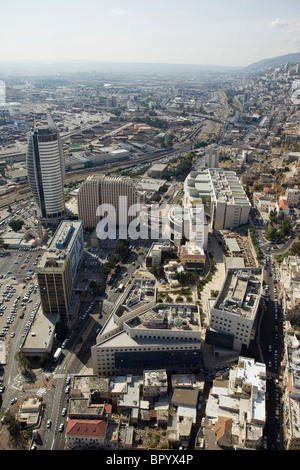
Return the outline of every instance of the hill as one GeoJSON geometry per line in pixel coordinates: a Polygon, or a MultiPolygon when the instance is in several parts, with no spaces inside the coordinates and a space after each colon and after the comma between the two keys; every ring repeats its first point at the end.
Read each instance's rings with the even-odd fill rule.
{"type": "Polygon", "coordinates": [[[271,58],[264,59],[262,60],[249,65],[249,66],[243,68],[243,72],[248,72],[255,71],[266,68],[270,67],[274,67],[282,65],[288,62],[293,64],[298,63],[300,62],[300,52],[296,53],[292,53],[271,58]]]}

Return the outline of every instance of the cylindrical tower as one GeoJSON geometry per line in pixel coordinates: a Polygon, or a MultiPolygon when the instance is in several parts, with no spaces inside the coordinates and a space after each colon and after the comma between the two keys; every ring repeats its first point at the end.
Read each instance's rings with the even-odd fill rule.
{"type": "Polygon", "coordinates": [[[38,128],[34,125],[33,129],[28,135],[27,164],[27,168],[29,184],[36,203],[39,215],[45,219],[58,219],[64,216],[65,212],[64,189],[64,185],[65,165],[62,145],[59,134],[49,114],[48,117],[48,125],[38,128]]]}

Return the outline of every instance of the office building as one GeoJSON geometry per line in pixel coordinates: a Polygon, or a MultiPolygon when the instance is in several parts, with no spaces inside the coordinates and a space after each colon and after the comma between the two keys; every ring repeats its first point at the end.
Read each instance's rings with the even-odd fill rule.
{"type": "Polygon", "coordinates": [[[197,207],[197,205],[204,204],[205,214],[210,217],[211,228],[219,230],[236,228],[240,226],[248,223],[249,212],[251,208],[251,204],[235,172],[231,171],[226,171],[219,169],[208,169],[201,171],[192,171],[187,177],[184,183],[184,188],[185,198],[184,202],[185,206],[197,207]]]}
{"type": "Polygon", "coordinates": [[[59,320],[68,322],[72,313],[76,310],[73,292],[73,287],[77,272],[81,263],[83,255],[84,245],[82,223],[81,221],[62,221],[54,235],[46,251],[41,258],[36,270],[39,287],[42,309],[44,313],[54,313],[58,315],[59,320]]]}
{"type": "Polygon", "coordinates": [[[234,269],[228,269],[224,282],[220,289],[217,299],[210,303],[210,312],[209,325],[206,332],[206,343],[214,346],[219,355],[225,349],[236,351],[239,353],[242,347],[249,347],[250,341],[254,337],[255,331],[255,322],[261,296],[263,277],[261,268],[245,268],[240,270],[234,269]]]}
{"type": "Polygon", "coordinates": [[[197,305],[167,304],[156,303],[157,294],[156,281],[147,279],[134,279],[132,283],[127,287],[115,306],[109,321],[97,337],[96,344],[91,348],[93,373],[103,375],[118,375],[130,373],[139,374],[145,370],[160,367],[171,373],[188,372],[199,370],[201,361],[201,330],[199,309],[197,305]]]}
{"type": "Polygon", "coordinates": [[[43,126],[38,126],[34,125],[32,131],[28,133],[27,166],[29,185],[36,203],[38,215],[43,219],[50,220],[55,220],[63,218],[65,212],[64,189],[64,181],[65,169],[63,149],[59,134],[55,125],[51,117],[48,112],[47,117],[47,125],[43,126]]]}
{"type": "Polygon", "coordinates": [[[205,153],[203,159],[205,163],[205,168],[218,168],[219,164],[218,146],[211,146],[206,148],[205,153]]]}
{"type": "Polygon", "coordinates": [[[139,197],[135,185],[130,178],[122,177],[107,177],[103,175],[97,175],[95,174],[88,177],[79,189],[77,198],[78,208],[78,219],[83,221],[83,228],[91,229],[95,229],[102,216],[96,211],[100,205],[108,204],[114,207],[117,226],[127,225],[135,216],[128,216],[128,209],[133,205],[139,203],[139,197]]]}

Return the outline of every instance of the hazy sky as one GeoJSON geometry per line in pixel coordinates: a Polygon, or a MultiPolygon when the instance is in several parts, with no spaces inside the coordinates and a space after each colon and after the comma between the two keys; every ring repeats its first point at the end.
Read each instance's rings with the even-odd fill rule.
{"type": "Polygon", "coordinates": [[[243,66],[262,59],[293,52],[300,52],[300,0],[210,0],[47,0],[0,0],[0,61],[65,61],[144,62],[243,66]]]}

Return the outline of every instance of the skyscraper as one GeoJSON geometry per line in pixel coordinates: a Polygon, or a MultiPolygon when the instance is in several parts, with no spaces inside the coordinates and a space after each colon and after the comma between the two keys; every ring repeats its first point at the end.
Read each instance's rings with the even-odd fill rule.
{"type": "Polygon", "coordinates": [[[116,222],[118,226],[122,225],[122,219],[120,225],[120,216],[124,215],[124,225],[128,224],[134,217],[128,216],[128,218],[126,209],[134,205],[139,203],[139,195],[134,183],[130,178],[124,177],[107,177],[100,174],[95,174],[88,177],[80,187],[77,198],[78,206],[78,217],[83,223],[83,227],[95,229],[101,217],[97,215],[97,208],[102,204],[108,204],[114,207],[116,212],[116,222]],[[122,204],[122,197],[126,198],[126,208],[122,204]]]}
{"type": "Polygon", "coordinates": [[[41,218],[50,220],[62,218],[65,212],[64,189],[64,183],[65,167],[63,149],[59,134],[55,125],[49,113],[47,113],[47,126],[41,126],[37,127],[35,123],[32,130],[28,135],[27,162],[27,168],[29,184],[34,198],[37,205],[38,214],[41,218]]]}
{"type": "Polygon", "coordinates": [[[81,221],[72,221],[62,220],[53,237],[49,245],[47,250],[40,259],[36,268],[36,272],[38,281],[42,308],[44,314],[51,313],[56,313],[61,321],[69,321],[74,303],[73,288],[74,282],[83,257],[84,245],[83,230],[81,221]]]}

